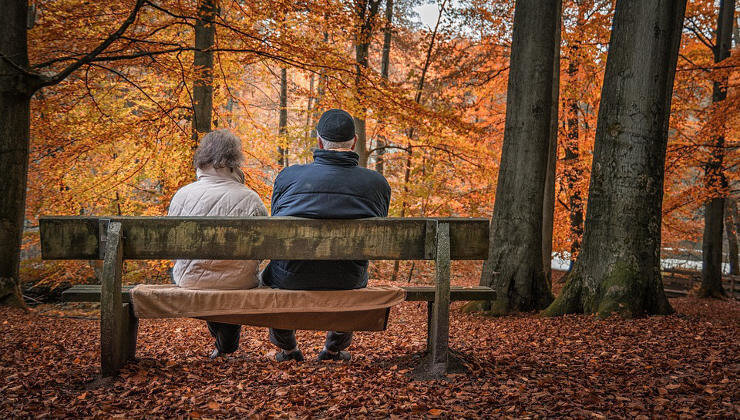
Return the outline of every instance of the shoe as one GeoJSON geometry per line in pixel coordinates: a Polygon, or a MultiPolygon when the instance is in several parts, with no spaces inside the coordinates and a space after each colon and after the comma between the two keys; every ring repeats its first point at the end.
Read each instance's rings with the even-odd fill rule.
{"type": "Polygon", "coordinates": [[[278,362],[282,362],[292,360],[299,361],[304,361],[304,357],[301,351],[297,350],[289,353],[286,353],[284,350],[275,354],[275,358],[278,362]]]}
{"type": "Polygon", "coordinates": [[[222,357],[223,355],[218,349],[214,349],[210,356],[209,355],[209,359],[215,359],[219,357],[222,357]]]}
{"type": "Polygon", "coordinates": [[[350,353],[346,351],[342,351],[332,354],[326,350],[322,350],[319,354],[317,360],[320,361],[330,360],[335,361],[350,361],[351,357],[350,353]]]}

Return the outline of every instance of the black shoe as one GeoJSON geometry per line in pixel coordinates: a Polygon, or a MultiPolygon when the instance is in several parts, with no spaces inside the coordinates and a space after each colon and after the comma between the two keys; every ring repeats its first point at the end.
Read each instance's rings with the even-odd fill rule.
{"type": "Polygon", "coordinates": [[[210,356],[208,357],[211,359],[216,359],[216,358],[224,356],[218,349],[214,349],[210,356]]]}
{"type": "Polygon", "coordinates": [[[332,354],[326,350],[322,350],[319,354],[317,360],[320,361],[330,360],[335,361],[350,361],[351,357],[350,353],[346,351],[342,351],[332,354]]]}
{"type": "Polygon", "coordinates": [[[301,351],[297,350],[289,353],[286,353],[283,349],[283,351],[276,353],[275,358],[278,362],[282,362],[292,360],[299,361],[304,361],[304,357],[301,351]]]}

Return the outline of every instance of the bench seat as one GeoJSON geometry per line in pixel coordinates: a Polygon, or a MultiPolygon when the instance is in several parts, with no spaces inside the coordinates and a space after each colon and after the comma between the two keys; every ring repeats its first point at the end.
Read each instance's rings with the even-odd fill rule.
{"type": "MultiPolygon", "coordinates": [[[[67,289],[62,292],[62,300],[66,302],[100,302],[101,290],[101,285],[76,285],[67,289]]],[[[459,286],[451,286],[450,291],[450,301],[465,301],[492,300],[494,296],[494,292],[491,288],[482,286],[465,287],[459,286]]],[[[406,301],[417,301],[434,302],[435,287],[431,286],[406,286],[402,287],[406,292],[406,301]]],[[[122,288],[121,298],[123,303],[131,303],[130,290],[135,286],[125,285],[122,288]]]]}

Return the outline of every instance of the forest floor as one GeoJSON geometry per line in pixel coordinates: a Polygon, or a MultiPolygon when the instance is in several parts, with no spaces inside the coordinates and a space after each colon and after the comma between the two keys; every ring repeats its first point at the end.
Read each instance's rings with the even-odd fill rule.
{"type": "MultiPolygon", "coordinates": [[[[39,305],[30,314],[16,309],[0,308],[0,413],[5,417],[185,417],[198,418],[251,417],[319,418],[330,417],[442,417],[446,418],[507,417],[708,417],[737,418],[740,414],[740,302],[682,298],[670,300],[677,314],[630,320],[615,317],[604,320],[582,315],[545,319],[532,314],[495,318],[459,312],[460,303],[454,304],[451,319],[451,347],[462,355],[468,371],[433,381],[415,380],[411,374],[425,345],[426,307],[418,303],[404,303],[393,309],[387,332],[356,333],[350,363],[321,363],[313,360],[324,343],[321,332],[299,332],[298,337],[307,362],[278,364],[270,358],[275,353],[263,328],[243,328],[241,348],[231,357],[210,362],[207,358],[213,343],[202,320],[141,320],[139,332],[138,362],[129,365],[114,379],[99,378],[99,324],[88,304],[39,305]]],[[[456,279],[456,284],[472,283],[456,279]]]]}

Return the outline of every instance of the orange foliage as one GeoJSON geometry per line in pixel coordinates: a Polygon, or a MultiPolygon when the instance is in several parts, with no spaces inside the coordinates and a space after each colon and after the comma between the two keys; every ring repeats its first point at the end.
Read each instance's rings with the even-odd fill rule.
{"type": "MultiPolygon", "coordinates": [[[[368,148],[372,149],[379,135],[386,137],[385,174],[394,189],[390,215],[398,217],[403,202],[407,202],[407,216],[448,216],[491,217],[503,136],[513,1],[468,0],[448,5],[433,49],[427,82],[418,105],[413,98],[430,40],[430,30],[412,22],[410,9],[396,9],[389,82],[379,76],[383,18],[376,21],[370,53],[370,70],[363,74],[362,96],[356,96],[353,42],[356,20],[351,6],[340,0],[276,1],[264,2],[223,2],[217,19],[214,76],[214,126],[230,128],[243,139],[248,159],[245,169],[248,183],[269,205],[272,181],[278,171],[276,147],[287,147],[290,164],[310,162],[310,131],[318,111],[336,106],[352,111],[367,107],[368,148]],[[277,135],[279,67],[287,65],[289,78],[288,135],[283,138],[277,135]],[[413,145],[409,185],[403,185],[408,145],[413,145]]],[[[147,2],[133,26],[100,57],[59,84],[37,93],[32,106],[32,136],[27,218],[32,227],[43,214],[126,215],[163,215],[175,190],[193,180],[191,124],[192,82],[199,69],[193,69],[193,26],[197,0],[180,0],[155,6],[147,2]]],[[[737,53],[715,68],[711,52],[694,31],[686,30],[683,36],[673,102],[665,184],[664,243],[696,239],[701,232],[700,207],[708,194],[701,181],[702,165],[708,155],[708,137],[722,128],[727,131],[725,169],[732,192],[738,191],[738,124],[737,53]],[[711,106],[711,81],[723,74],[730,76],[729,98],[718,106],[711,106]]],[[[576,190],[586,203],[592,148],[613,10],[612,0],[564,0],[561,54],[560,124],[554,238],[554,251],[570,251],[573,239],[569,217],[569,198],[576,190]],[[579,114],[576,139],[568,140],[568,109],[573,103],[579,114]],[[566,159],[566,147],[577,151],[577,159],[566,159]],[[570,185],[565,177],[576,173],[578,178],[570,185]]],[[[40,3],[36,26],[29,33],[30,60],[41,70],[59,70],[70,58],[90,50],[113,31],[132,8],[132,2],[91,2],[66,0],[40,3]]],[[[717,12],[713,0],[690,0],[686,20],[711,39],[717,12]]],[[[41,266],[33,260],[24,266],[27,278],[44,266],[47,277],[62,279],[53,265],[41,266]]],[[[140,277],[162,272],[161,262],[140,277]]]]}

